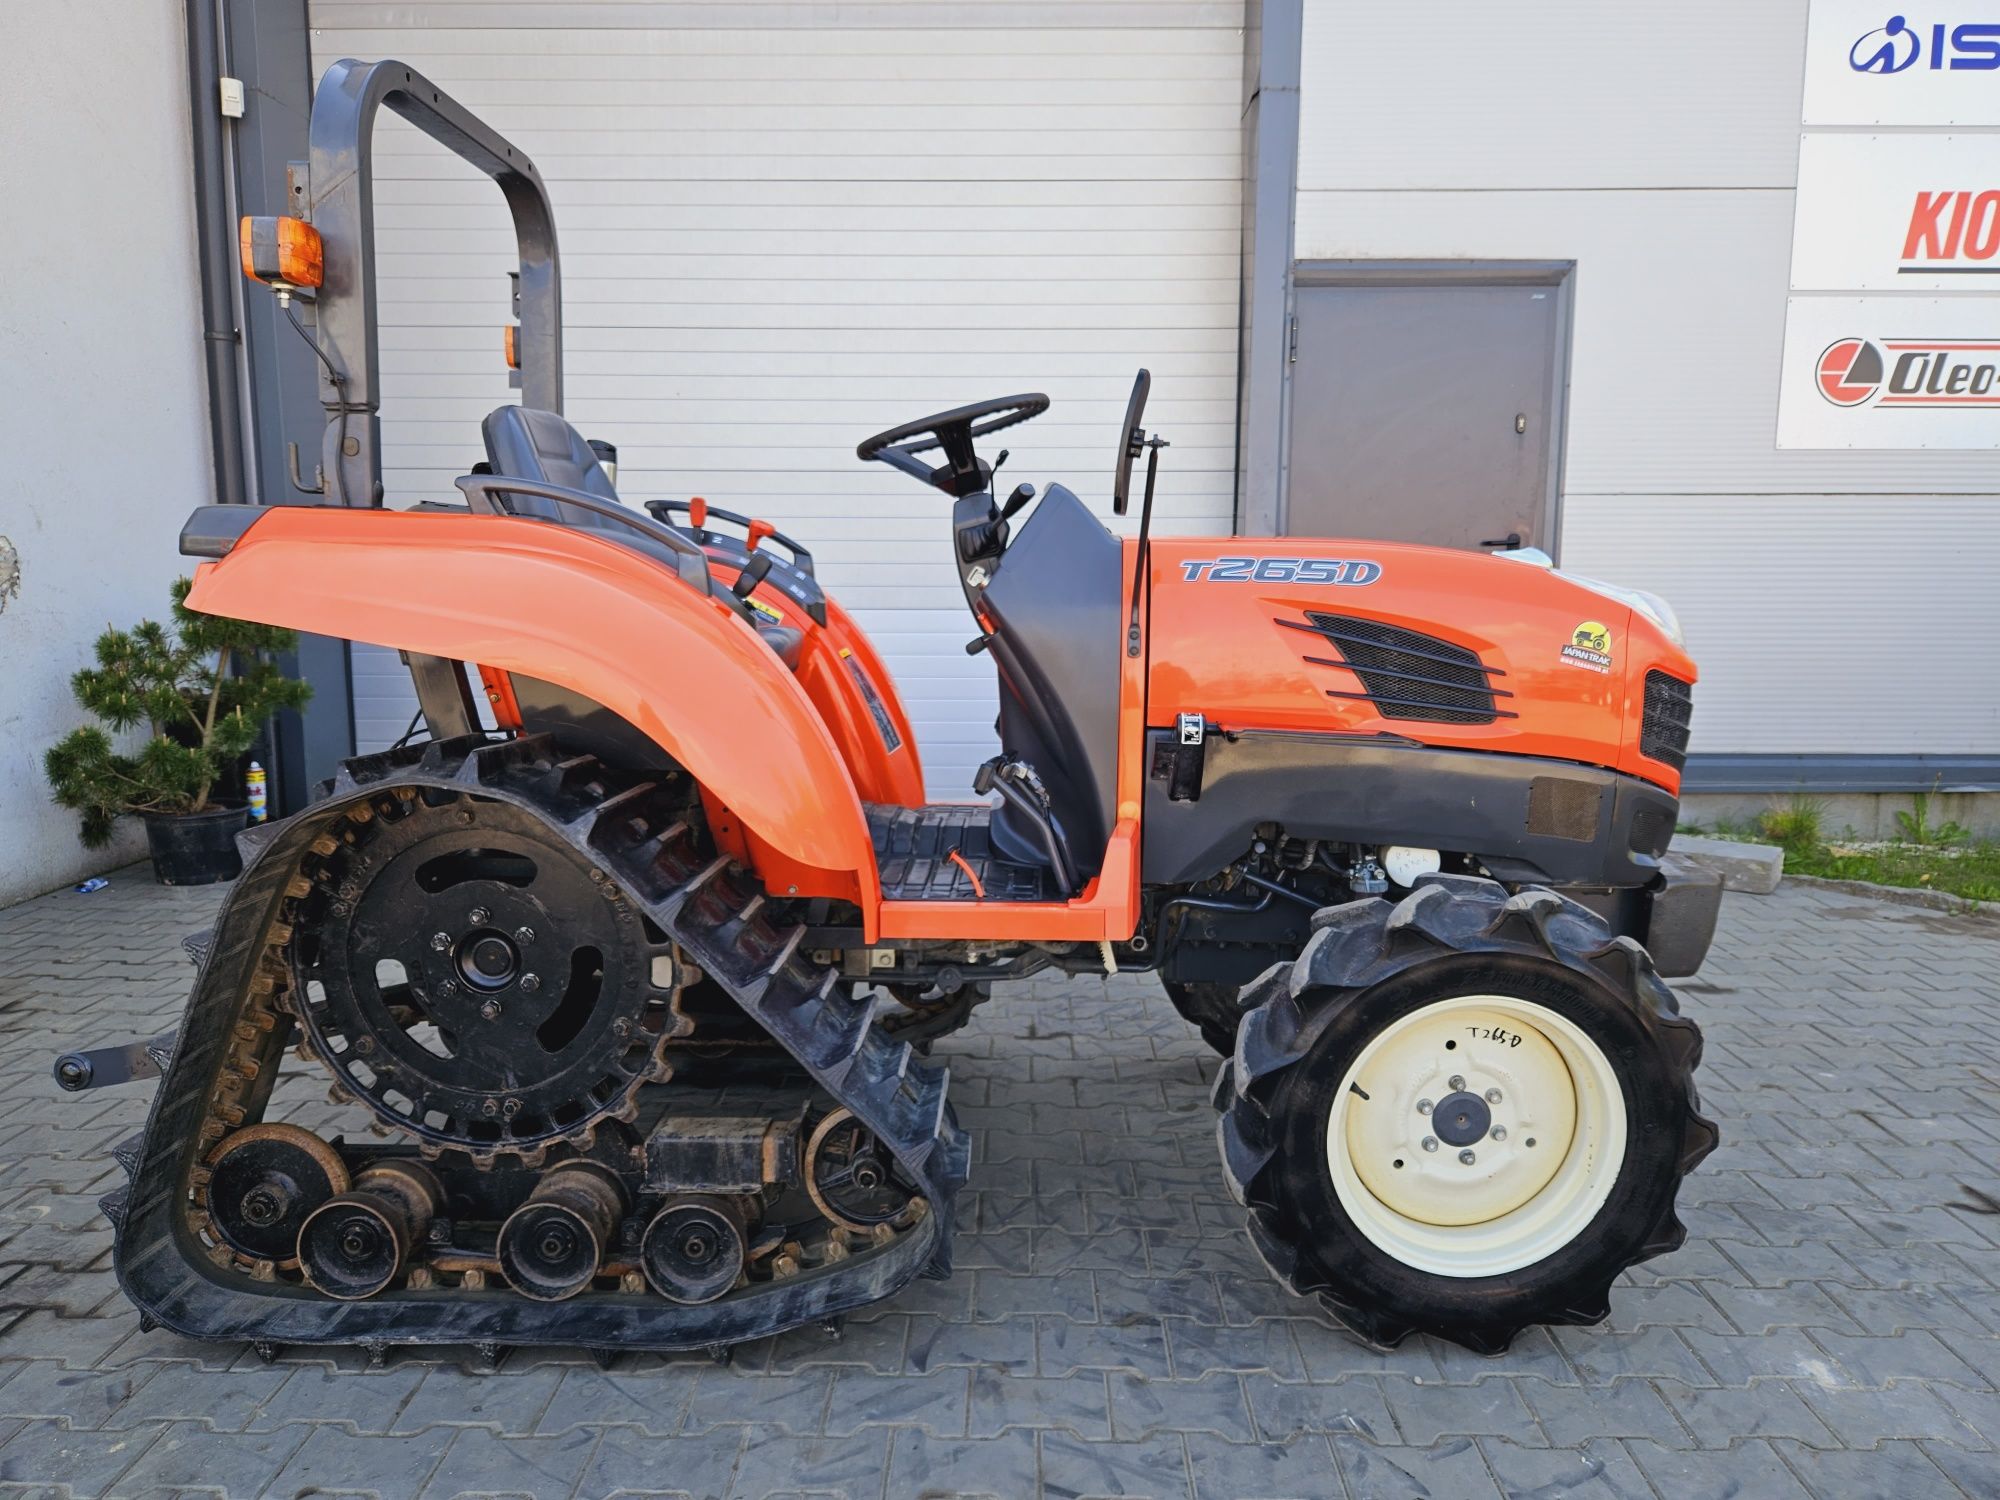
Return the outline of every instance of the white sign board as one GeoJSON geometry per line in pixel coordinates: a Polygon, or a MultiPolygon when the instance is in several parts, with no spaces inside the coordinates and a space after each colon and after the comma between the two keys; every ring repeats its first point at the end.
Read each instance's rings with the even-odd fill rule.
{"type": "Polygon", "coordinates": [[[2000,448],[2000,303],[1990,299],[1810,296],[1789,298],[1777,427],[1778,448],[1937,449],[2000,448]]]}
{"type": "Polygon", "coordinates": [[[2000,291],[2000,135],[1903,134],[1812,134],[1802,138],[1794,225],[1791,285],[1794,290],[2000,291]]]}
{"type": "Polygon", "coordinates": [[[1804,85],[1804,122],[1809,125],[2000,125],[2000,4],[1987,0],[1849,0],[1811,0],[1804,85]]]}

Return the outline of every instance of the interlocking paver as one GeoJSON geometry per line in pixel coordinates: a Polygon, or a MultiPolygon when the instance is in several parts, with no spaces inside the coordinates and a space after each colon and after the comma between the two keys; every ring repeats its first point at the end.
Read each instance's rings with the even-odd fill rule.
{"type": "Polygon", "coordinates": [[[1198,1500],[1326,1500],[1338,1473],[1331,1456],[1328,1440],[1319,1435],[1304,1436],[1287,1443],[1242,1444],[1223,1441],[1201,1433],[1187,1437],[1188,1454],[1198,1500]]]}
{"type": "MultiPolygon", "coordinates": [[[[196,1374],[190,1366],[159,1366],[158,1375],[137,1384],[131,1395],[106,1414],[102,1425],[108,1428],[122,1428],[156,1422],[190,1419],[220,1432],[240,1432],[288,1379],[287,1370],[263,1368],[196,1374]]],[[[143,1366],[124,1374],[136,1381],[150,1372],[143,1366]]],[[[11,1404],[3,1395],[0,1404],[11,1404]]]]}
{"type": "Polygon", "coordinates": [[[765,1375],[717,1367],[702,1372],[689,1406],[686,1431],[697,1432],[712,1428],[754,1424],[804,1437],[820,1433],[834,1378],[832,1370],[818,1370],[781,1375],[765,1375]]]}
{"type": "Polygon", "coordinates": [[[1106,1375],[1088,1370],[1063,1378],[1016,1376],[985,1368],[971,1371],[969,1433],[975,1437],[997,1436],[1009,1428],[1065,1428],[1084,1438],[1108,1438],[1112,1436],[1106,1375]]]}
{"type": "Polygon", "coordinates": [[[599,1433],[577,1429],[557,1437],[500,1437],[484,1429],[470,1428],[459,1432],[419,1493],[423,1500],[454,1500],[461,1496],[512,1495],[540,1496],[568,1494],[575,1486],[598,1443],[599,1433]]]}
{"type": "MultiPolygon", "coordinates": [[[[562,1381],[583,1371],[540,1366],[518,1373],[472,1374],[455,1367],[434,1367],[427,1371],[387,1429],[393,1434],[417,1433],[432,1425],[486,1427],[507,1435],[533,1434],[562,1381]]],[[[675,1421],[683,1399],[669,1403],[675,1421]]],[[[611,1420],[608,1413],[597,1418],[598,1422],[611,1420]]]]}
{"type": "Polygon", "coordinates": [[[733,1428],[700,1437],[653,1437],[628,1429],[614,1427],[603,1431],[577,1483],[577,1494],[589,1497],[634,1496],[669,1497],[673,1500],[713,1500],[730,1492],[743,1454],[746,1429],[733,1428]]]}
{"type": "Polygon", "coordinates": [[[1907,1500],[1911,1497],[1949,1494],[1953,1485],[1949,1477],[1916,1442],[1886,1442],[1873,1451],[1812,1449],[1779,1438],[1772,1445],[1815,1493],[1850,1500],[1907,1500]]]}
{"type": "MultiPolygon", "coordinates": [[[[1036,1374],[1037,1339],[1035,1319],[1025,1316],[990,1322],[955,1321],[927,1316],[911,1317],[907,1353],[907,1368],[914,1373],[953,1367],[983,1366],[1018,1374],[1036,1374]]],[[[1061,1320],[1065,1327],[1087,1326],[1074,1324],[1061,1320]]]]}
{"type": "Polygon", "coordinates": [[[134,1464],[159,1437],[162,1429],[158,1424],[111,1433],[96,1433],[75,1429],[60,1421],[39,1420],[23,1423],[0,1448],[0,1483],[11,1485],[37,1483],[62,1488],[66,1494],[94,1495],[103,1492],[134,1464]]]}
{"type": "Polygon", "coordinates": [[[1086,1441],[1062,1431],[1045,1431],[1039,1435],[1042,1493],[1052,1497],[1117,1497],[1121,1500],[1190,1500],[1194,1493],[1183,1441],[1179,1435],[1165,1435],[1134,1441],[1086,1441]]]}
{"type": "Polygon", "coordinates": [[[1039,1448],[1036,1432],[1020,1427],[991,1438],[936,1438],[920,1429],[894,1429],[885,1492],[887,1500],[1010,1500],[1038,1492],[1039,1448]]]}
{"type": "Polygon", "coordinates": [[[1613,1381],[1608,1388],[1559,1387],[1532,1380],[1520,1382],[1517,1388],[1535,1414],[1550,1444],[1559,1449],[1579,1448],[1595,1437],[1644,1438],[1669,1448],[1692,1447],[1695,1442],[1650,1382],[1635,1378],[1613,1381]]]}
{"type": "Polygon", "coordinates": [[[404,1437],[359,1436],[328,1424],[305,1429],[309,1434],[264,1493],[271,1500],[304,1500],[325,1493],[373,1495],[386,1499],[418,1495],[458,1434],[454,1429],[433,1427],[418,1435],[404,1437]]]}
{"type": "Polygon", "coordinates": [[[1816,1447],[1839,1447],[1839,1442],[1788,1382],[1761,1379],[1741,1389],[1693,1389],[1667,1381],[1657,1382],[1657,1389],[1701,1447],[1726,1447],[1743,1438],[1791,1437],[1816,1447]]]}
{"type": "MultiPolygon", "coordinates": [[[[1254,1375],[1241,1377],[1260,1439],[1284,1443],[1299,1435],[1313,1432],[1357,1436],[1374,1443],[1393,1444],[1400,1442],[1399,1431],[1384,1396],[1379,1378],[1359,1374],[1329,1383],[1301,1384],[1254,1375]]],[[[1119,1391],[1114,1383],[1114,1417],[1122,1423],[1126,1420],[1116,1401],[1119,1391]]]]}
{"type": "Polygon", "coordinates": [[[114,1494],[148,1496],[185,1491],[218,1491],[225,1495],[257,1495],[267,1487],[309,1436],[305,1429],[293,1428],[271,1433],[249,1433],[213,1430],[197,1422],[170,1423],[113,1486],[114,1494]]]}
{"type": "Polygon", "coordinates": [[[251,1430],[267,1430],[291,1423],[335,1423],[360,1436],[389,1433],[405,1405],[426,1377],[426,1369],[416,1363],[380,1372],[347,1372],[318,1362],[296,1366],[284,1386],[261,1408],[248,1424],[251,1430]]]}
{"type": "MultiPolygon", "coordinates": [[[[1330,1439],[1347,1493],[1357,1500],[1406,1500],[1413,1496],[1451,1497],[1455,1500],[1496,1500],[1502,1492],[1478,1444],[1469,1438],[1451,1438],[1428,1448],[1381,1448],[1360,1439],[1337,1435],[1330,1439]]],[[[1341,1492],[1328,1483],[1317,1494],[1336,1495],[1341,1492]]]]}
{"type": "Polygon", "coordinates": [[[1424,1384],[1387,1375],[1381,1379],[1381,1388],[1405,1443],[1427,1447],[1449,1438],[1487,1435],[1504,1436],[1536,1446],[1547,1446],[1534,1416],[1523,1401],[1516,1381],[1497,1377],[1466,1385],[1424,1384]]]}
{"type": "Polygon", "coordinates": [[[813,1500],[876,1500],[882,1492],[892,1429],[878,1427],[846,1437],[805,1438],[752,1435],[746,1442],[728,1493],[729,1500],[764,1500],[768,1497],[809,1497],[813,1500]]]}
{"type": "MultiPolygon", "coordinates": [[[[2000,998],[2000,925],[1798,890],[1730,901],[1707,974],[1681,989],[1710,1038],[1702,1090],[1726,1140],[1684,1192],[1688,1246],[1621,1279],[1607,1326],[1529,1333],[1497,1360],[1418,1337],[1391,1351],[1364,1350],[1263,1273],[1212,1166],[1211,1059],[1145,978],[1034,981],[982,1008],[969,1029],[939,1044],[978,1147],[973,1182],[959,1210],[959,1274],[855,1315],[837,1343],[814,1327],[741,1348],[732,1366],[631,1354],[603,1372],[571,1352],[522,1353],[490,1375],[463,1367],[464,1350],[400,1350],[377,1372],[355,1351],[303,1351],[267,1368],[243,1351],[143,1330],[116,1290],[94,1197],[115,1179],[108,1149],[144,1122],[144,1088],[62,1097],[46,1076],[54,1050],[161,1030],[175,1019],[188,981],[177,940],[203,924],[219,893],[158,889],[132,871],[91,899],[59,894],[0,913],[0,1090],[19,1105],[0,1126],[0,1482],[97,1494],[354,1492],[400,1497],[485,1494],[884,1497],[1159,1496],[1159,1500],[1432,1495],[1862,1496],[2000,1493],[2000,1220],[1949,1209],[1969,1185],[1993,1192],[2000,1130],[2000,1041],[1984,1029],[2000,998]]],[[[280,1094],[284,1117],[337,1129],[337,1109],[280,1094]]]]}
{"type": "MultiPolygon", "coordinates": [[[[1811,1493],[1768,1442],[1752,1438],[1721,1451],[1670,1450],[1643,1440],[1626,1440],[1625,1449],[1662,1497],[1678,1500],[1813,1500],[1811,1493]]],[[[1841,1500],[1835,1494],[1824,1500],[1841,1500]]]]}
{"type": "MultiPolygon", "coordinates": [[[[888,1376],[844,1369],[836,1374],[824,1423],[824,1433],[834,1436],[850,1435],[872,1426],[920,1426],[940,1436],[959,1436],[967,1430],[969,1372],[961,1369],[943,1369],[920,1376],[888,1376]]],[[[1010,1377],[995,1374],[993,1378],[1006,1382],[1010,1377]]]]}

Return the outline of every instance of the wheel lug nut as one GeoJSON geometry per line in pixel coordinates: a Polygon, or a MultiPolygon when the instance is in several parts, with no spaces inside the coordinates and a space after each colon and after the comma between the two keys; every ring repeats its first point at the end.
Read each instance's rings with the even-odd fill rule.
{"type": "Polygon", "coordinates": [[[1434,1107],[1433,1102],[1429,1098],[1419,1099],[1416,1105],[1416,1111],[1421,1115],[1429,1115],[1434,1107]]]}
{"type": "Polygon", "coordinates": [[[1503,1142],[1507,1137],[1507,1132],[1505,1127],[1501,1125],[1494,1125],[1490,1132],[1490,1138],[1496,1142],[1503,1142]]]}
{"type": "Polygon", "coordinates": [[[1502,1091],[1496,1087],[1488,1089],[1484,1096],[1486,1102],[1490,1105],[1496,1105],[1502,1102],[1502,1091]]]}
{"type": "Polygon", "coordinates": [[[485,907],[475,907],[468,913],[470,922],[476,926],[484,926],[490,921],[490,913],[485,907]]]}
{"type": "Polygon", "coordinates": [[[535,934],[532,928],[525,926],[516,928],[513,934],[514,941],[518,944],[525,946],[533,943],[535,939],[535,934]]]}
{"type": "Polygon", "coordinates": [[[537,992],[541,985],[541,979],[536,973],[528,973],[523,975],[519,983],[522,991],[529,993],[537,992]]]}
{"type": "Polygon", "coordinates": [[[435,951],[443,952],[449,949],[451,945],[451,939],[448,933],[440,931],[433,934],[430,939],[430,947],[435,951]]]}
{"type": "Polygon", "coordinates": [[[481,1109],[483,1114],[489,1117],[499,1114],[499,1105],[497,1101],[488,1097],[482,1104],[481,1109]]]}
{"type": "Polygon", "coordinates": [[[483,1019],[489,1022],[496,1020],[502,1014],[502,1009],[499,1003],[493,1000],[488,1000],[481,1006],[480,1014],[483,1019]]]}
{"type": "Polygon", "coordinates": [[[1476,1160],[1475,1152],[1470,1149],[1465,1149],[1460,1151],[1458,1158],[1461,1163],[1465,1165],[1473,1165],[1476,1160]]]}
{"type": "Polygon", "coordinates": [[[1465,1078],[1461,1075],[1454,1075],[1448,1080],[1450,1089],[1455,1092],[1463,1091],[1465,1086],[1465,1078]]]}
{"type": "Polygon", "coordinates": [[[1422,1139],[1421,1145],[1423,1150],[1427,1152],[1436,1152],[1439,1148],[1439,1142],[1434,1136],[1427,1136],[1422,1139]]]}

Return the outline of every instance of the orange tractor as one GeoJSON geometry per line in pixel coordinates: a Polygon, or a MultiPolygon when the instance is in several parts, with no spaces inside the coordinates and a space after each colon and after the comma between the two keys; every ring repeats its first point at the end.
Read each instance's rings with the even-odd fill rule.
{"type": "Polygon", "coordinates": [[[626,506],[593,448],[561,416],[560,281],[549,201],[528,157],[403,64],[341,62],[317,90],[298,219],[245,221],[245,269],[273,286],[324,366],[326,505],[202,508],[183,532],[197,610],[398,648],[413,670],[428,739],[348,761],[312,806],[251,835],[176,1037],[63,1059],[67,1087],[164,1072],[146,1132],[121,1153],[133,1181],[109,1199],[120,1282],[147,1318],[186,1335],[276,1344],[563,1343],[601,1349],[716,1346],[838,1316],[949,1268],[953,1204],[972,1157],[929,1042],[963,1023],[993,986],[1040,972],[1150,972],[1224,1059],[1215,1088],[1222,1175],[1271,1271],[1378,1346],[1422,1330],[1495,1352],[1528,1324],[1600,1320],[1619,1271],[1680,1244],[1677,1186],[1716,1141],[1692,1082],[1701,1041],[1660,976],[1693,973],[1710,941],[1719,888],[1669,858],[1695,669],[1662,602],[1555,571],[1546,560],[1367,542],[1151,537],[1148,523],[1163,440],[1143,430],[1144,371],[1116,440],[1119,515],[1145,460],[1137,535],[1116,536],[1060,484],[999,498],[981,441],[1048,408],[1040,394],[975,403],[880,432],[857,450],[937,490],[952,509],[949,558],[998,683],[998,746],[964,802],[927,803],[914,735],[885,665],[792,538],[698,501],[626,506]],[[381,506],[368,140],[384,102],[490,173],[511,204],[522,255],[512,350],[523,400],[493,412],[459,502],[381,506]],[[340,1136],[265,1117],[288,1048],[331,1082],[349,1117],[340,1136]]]}

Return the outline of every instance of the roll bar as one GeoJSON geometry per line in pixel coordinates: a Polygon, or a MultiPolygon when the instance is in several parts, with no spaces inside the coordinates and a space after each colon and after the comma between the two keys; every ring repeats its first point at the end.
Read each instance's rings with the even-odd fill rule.
{"type": "Polygon", "coordinates": [[[379,379],[372,157],[375,116],[383,104],[495,180],[510,206],[519,250],[517,355],[524,406],[560,413],[562,409],[561,293],[556,230],[548,191],[529,157],[414,69],[390,58],[369,64],[346,58],[328,68],[314,94],[309,127],[309,159],[303,214],[317,230],[325,247],[324,279],[315,302],[320,346],[345,378],[340,388],[321,370],[321,400],[329,415],[321,463],[331,493],[346,494],[350,504],[380,505],[379,379]]]}

